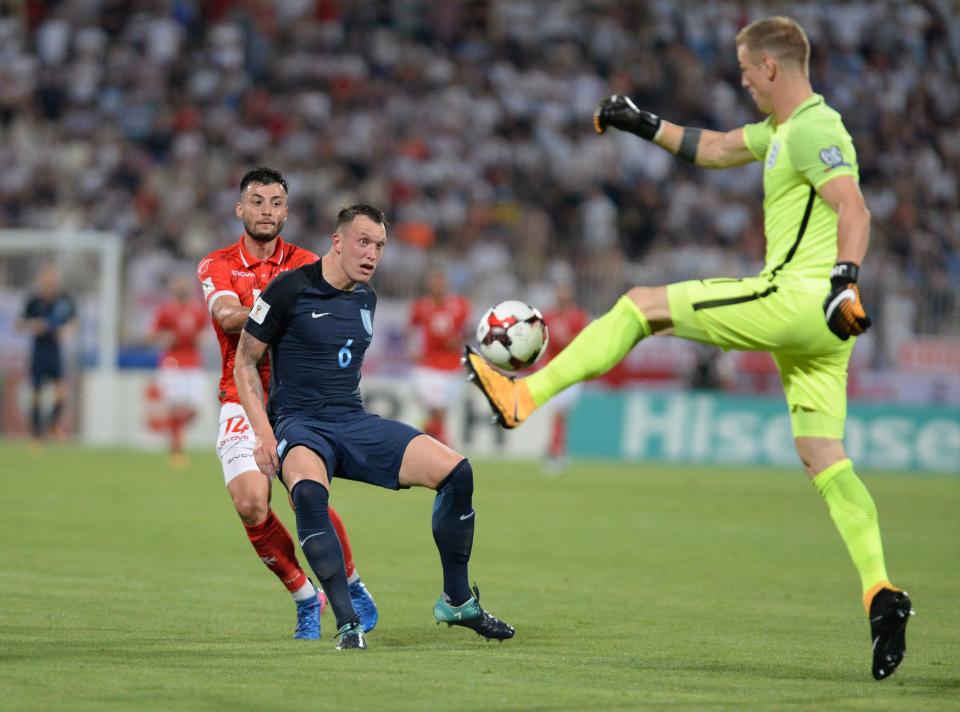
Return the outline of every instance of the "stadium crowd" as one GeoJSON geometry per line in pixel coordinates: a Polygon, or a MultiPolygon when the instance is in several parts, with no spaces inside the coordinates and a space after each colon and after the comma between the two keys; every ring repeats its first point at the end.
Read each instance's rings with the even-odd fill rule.
{"type": "Polygon", "coordinates": [[[500,0],[390,1],[351,3],[341,0],[230,1],[232,0],[6,2],[0,32],[0,227],[84,228],[114,231],[124,237],[129,304],[140,304],[139,292],[157,294],[159,276],[237,238],[238,179],[247,168],[262,164],[280,167],[291,184],[291,211],[284,235],[322,252],[338,208],[362,199],[385,207],[392,224],[391,256],[376,277],[381,295],[414,296],[430,264],[447,265],[452,287],[482,306],[567,276],[576,278],[583,303],[595,310],[606,309],[627,283],[659,283],[697,276],[756,273],[763,259],[760,165],[720,173],[692,168],[628,134],[594,135],[590,118],[597,101],[609,93],[629,93],[638,105],[682,124],[726,129],[759,119],[740,83],[732,38],[751,19],[775,10],[795,16],[811,35],[814,88],[841,112],[858,148],[862,186],[873,215],[872,247],[864,271],[864,295],[882,330],[884,311],[908,315],[915,333],[956,333],[960,319],[960,94],[956,90],[960,18],[947,2],[902,3],[885,0],[760,4],[714,0],[702,3],[500,0]]]}

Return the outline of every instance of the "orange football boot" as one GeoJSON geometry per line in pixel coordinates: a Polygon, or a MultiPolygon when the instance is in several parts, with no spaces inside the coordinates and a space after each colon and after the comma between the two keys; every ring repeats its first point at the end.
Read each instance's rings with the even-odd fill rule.
{"type": "Polygon", "coordinates": [[[527,385],[521,380],[503,374],[490,365],[482,356],[469,346],[465,346],[462,362],[468,371],[468,379],[482,391],[495,414],[498,424],[507,429],[517,428],[537,407],[527,385]]]}

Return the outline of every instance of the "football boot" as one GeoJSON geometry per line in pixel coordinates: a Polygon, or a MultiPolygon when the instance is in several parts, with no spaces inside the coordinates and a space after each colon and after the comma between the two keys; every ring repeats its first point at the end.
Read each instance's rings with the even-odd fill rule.
{"type": "Polygon", "coordinates": [[[469,628],[488,640],[495,639],[501,641],[514,637],[515,631],[513,627],[488,613],[479,605],[479,590],[475,584],[473,588],[474,595],[460,606],[452,606],[443,595],[438,600],[434,607],[434,617],[438,625],[442,623],[447,623],[448,627],[456,625],[469,628]]]}
{"type": "Polygon", "coordinates": [[[378,610],[374,600],[362,580],[358,579],[348,585],[349,593],[355,610],[359,616],[364,632],[367,633],[374,629],[378,621],[378,610]]]}
{"type": "Polygon", "coordinates": [[[469,346],[465,346],[462,362],[468,371],[468,379],[482,391],[495,414],[497,422],[506,429],[517,428],[537,407],[525,383],[513,377],[504,375],[488,363],[482,356],[469,346]]]}
{"type": "Polygon", "coordinates": [[[366,649],[367,647],[362,625],[359,621],[352,621],[340,627],[337,636],[336,650],[357,649],[366,649]]]}
{"type": "Polygon", "coordinates": [[[882,680],[892,675],[902,661],[906,650],[905,635],[906,626],[910,617],[915,614],[909,595],[903,591],[882,588],[874,597],[870,606],[870,623],[873,652],[872,672],[875,679],[882,680]]]}

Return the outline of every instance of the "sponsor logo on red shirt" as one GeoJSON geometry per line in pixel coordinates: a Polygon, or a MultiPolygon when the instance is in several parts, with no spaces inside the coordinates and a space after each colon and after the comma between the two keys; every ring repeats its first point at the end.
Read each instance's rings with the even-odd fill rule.
{"type": "MultiPolygon", "coordinates": [[[[243,246],[243,237],[236,243],[211,253],[198,263],[198,276],[204,289],[204,294],[208,309],[212,308],[218,298],[227,295],[237,298],[242,305],[252,307],[260,294],[275,277],[281,273],[315,262],[319,258],[315,253],[288,243],[278,236],[273,255],[262,262],[255,260],[243,246]]],[[[240,403],[233,377],[233,370],[239,333],[227,334],[214,317],[212,321],[220,345],[222,360],[222,366],[219,395],[221,403],[240,403]]],[[[269,382],[269,358],[264,358],[260,365],[261,383],[266,394],[269,382]]]]}

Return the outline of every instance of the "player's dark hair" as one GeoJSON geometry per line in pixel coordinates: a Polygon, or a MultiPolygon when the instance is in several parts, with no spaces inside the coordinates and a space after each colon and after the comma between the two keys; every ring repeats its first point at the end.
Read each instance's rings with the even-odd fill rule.
{"type": "Polygon", "coordinates": [[[265,185],[276,184],[280,184],[285,192],[288,192],[288,186],[286,181],[280,172],[271,168],[262,166],[249,171],[243,175],[240,184],[240,191],[243,192],[249,184],[254,183],[265,185]]]}
{"type": "Polygon", "coordinates": [[[745,46],[750,53],[767,52],[781,60],[793,63],[807,75],[810,52],[809,41],[805,32],[798,22],[786,16],[775,16],[753,22],[740,30],[736,37],[736,47],[745,46]]]}
{"type": "Polygon", "coordinates": [[[377,224],[386,226],[388,224],[383,211],[369,204],[362,203],[349,206],[340,210],[337,216],[336,231],[343,225],[351,222],[356,218],[360,216],[366,216],[377,224]]]}

